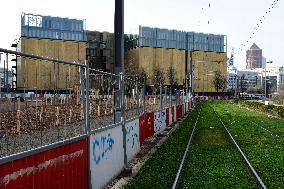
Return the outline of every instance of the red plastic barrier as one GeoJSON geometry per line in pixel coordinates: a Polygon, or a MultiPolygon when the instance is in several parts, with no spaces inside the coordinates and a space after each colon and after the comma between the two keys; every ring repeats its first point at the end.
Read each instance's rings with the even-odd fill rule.
{"type": "Polygon", "coordinates": [[[178,119],[182,117],[182,105],[178,105],[176,109],[177,113],[176,111],[177,116],[177,120],[178,119]]]}
{"type": "Polygon", "coordinates": [[[176,108],[176,113],[175,111],[176,115],[176,118],[178,121],[179,117],[179,104],[176,108]]]}
{"type": "Polygon", "coordinates": [[[36,154],[1,165],[0,166],[0,188],[7,189],[28,189],[32,188],[49,189],[68,189],[87,188],[87,142],[87,138],[79,141],[46,151],[36,154]]]}
{"type": "Polygon", "coordinates": [[[152,111],[151,113],[147,113],[139,117],[139,123],[140,141],[140,145],[142,145],[143,144],[145,139],[154,135],[154,114],[152,111]]]}
{"type": "Polygon", "coordinates": [[[169,108],[166,108],[166,126],[169,127],[169,108]]]}

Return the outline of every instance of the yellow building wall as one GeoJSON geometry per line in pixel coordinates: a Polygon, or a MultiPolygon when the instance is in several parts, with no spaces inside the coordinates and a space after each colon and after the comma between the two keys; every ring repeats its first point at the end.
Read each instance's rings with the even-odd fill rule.
{"type": "Polygon", "coordinates": [[[215,71],[219,70],[224,77],[227,78],[227,53],[211,52],[193,51],[192,54],[192,60],[194,76],[193,80],[194,92],[216,92],[216,90],[213,83],[214,77],[214,71],[215,71]]]}
{"type": "MultiPolygon", "coordinates": [[[[23,57],[21,57],[18,62],[17,69],[17,88],[21,90],[63,90],[67,89],[72,88],[79,82],[79,78],[78,67],[63,64],[37,60],[23,57]]],[[[59,59],[69,61],[84,62],[85,58],[85,52],[86,46],[85,42],[72,41],[56,40],[36,38],[30,38],[22,37],[20,43],[20,51],[24,53],[29,53],[46,57],[59,59]]]]}
{"type": "MultiPolygon", "coordinates": [[[[165,84],[169,86],[169,82],[167,76],[167,71],[171,65],[175,69],[178,85],[183,85],[185,76],[185,50],[172,49],[160,48],[144,47],[140,47],[126,51],[125,56],[125,64],[126,74],[131,75],[137,74],[139,69],[143,68],[149,77],[148,85],[153,85],[153,71],[155,67],[160,67],[165,74],[165,84]]],[[[227,78],[227,53],[208,52],[198,51],[193,51],[191,57],[189,52],[188,54],[188,73],[190,73],[190,62],[192,57],[192,60],[194,76],[193,84],[195,92],[216,92],[215,88],[213,84],[214,76],[214,71],[218,70],[227,78]]]]}
{"type": "Polygon", "coordinates": [[[175,71],[178,85],[183,85],[185,72],[185,50],[171,49],[160,48],[144,47],[140,47],[142,48],[137,48],[126,51],[125,56],[125,65],[126,73],[130,75],[136,74],[139,69],[144,69],[147,74],[149,78],[148,82],[149,86],[154,84],[153,80],[154,78],[153,72],[156,67],[160,68],[164,73],[165,81],[165,85],[170,85],[167,76],[167,72],[170,66],[172,65],[175,71]]]}

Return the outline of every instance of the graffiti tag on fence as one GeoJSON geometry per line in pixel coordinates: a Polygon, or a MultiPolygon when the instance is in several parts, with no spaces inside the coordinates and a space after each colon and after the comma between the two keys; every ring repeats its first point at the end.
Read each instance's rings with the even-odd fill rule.
{"type": "Polygon", "coordinates": [[[161,120],[161,116],[160,112],[155,112],[154,115],[154,128],[156,133],[161,131],[161,123],[162,125],[161,120]]]}
{"type": "Polygon", "coordinates": [[[162,111],[162,120],[166,120],[166,112],[164,111],[162,111]]]}
{"type": "MultiPolygon", "coordinates": [[[[131,146],[132,150],[134,148],[136,143],[139,144],[139,136],[136,132],[135,134],[134,127],[132,124],[131,126],[130,126],[126,128],[127,130],[127,143],[131,142],[131,146]]],[[[135,125],[136,127],[136,124],[135,125]]]]}
{"type": "Polygon", "coordinates": [[[110,133],[106,136],[102,136],[93,140],[93,153],[94,161],[98,164],[102,161],[107,154],[112,151],[113,145],[115,142],[110,133]]]}

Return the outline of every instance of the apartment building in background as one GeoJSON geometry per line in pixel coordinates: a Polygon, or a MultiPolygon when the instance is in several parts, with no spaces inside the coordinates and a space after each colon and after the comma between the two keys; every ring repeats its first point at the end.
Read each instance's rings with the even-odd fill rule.
{"type": "Polygon", "coordinates": [[[262,56],[262,49],[260,49],[254,42],[253,44],[250,48],[250,49],[246,51],[246,69],[262,68],[263,57],[262,56]]]}

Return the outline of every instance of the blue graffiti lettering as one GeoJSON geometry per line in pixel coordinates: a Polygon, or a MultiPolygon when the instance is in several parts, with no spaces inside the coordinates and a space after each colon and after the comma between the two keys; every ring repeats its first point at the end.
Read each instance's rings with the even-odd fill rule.
{"type": "Polygon", "coordinates": [[[114,142],[114,138],[113,140],[110,134],[108,134],[107,142],[108,146],[108,148],[111,152],[114,142]]]}
{"type": "Polygon", "coordinates": [[[96,149],[100,148],[99,145],[100,145],[99,141],[95,140],[94,142],[93,140],[93,152],[94,160],[96,163],[97,165],[100,161],[100,156],[97,152],[96,149]]]}
{"type": "Polygon", "coordinates": [[[93,140],[93,157],[96,164],[99,164],[104,158],[108,152],[112,151],[113,147],[113,145],[115,142],[110,133],[106,136],[102,136],[93,140]]]}
{"type": "Polygon", "coordinates": [[[136,141],[138,145],[139,143],[139,137],[137,133],[135,133],[134,128],[132,125],[126,128],[127,132],[127,143],[131,142],[132,145],[131,146],[132,150],[134,148],[136,141]]]}
{"type": "Polygon", "coordinates": [[[160,113],[156,115],[155,113],[155,118],[154,125],[156,132],[160,132],[161,130],[161,114],[160,113]]]}

